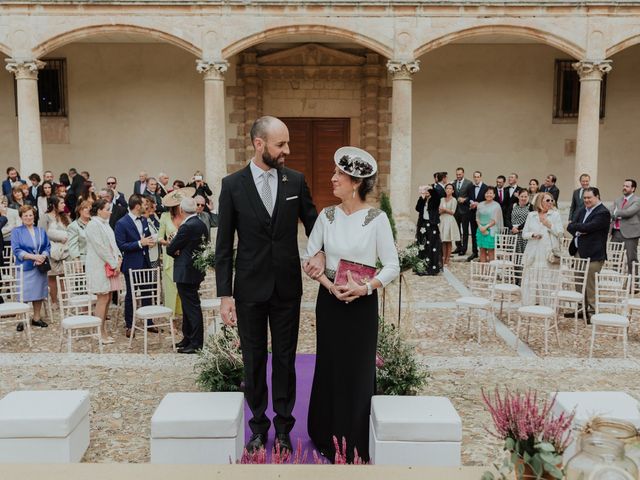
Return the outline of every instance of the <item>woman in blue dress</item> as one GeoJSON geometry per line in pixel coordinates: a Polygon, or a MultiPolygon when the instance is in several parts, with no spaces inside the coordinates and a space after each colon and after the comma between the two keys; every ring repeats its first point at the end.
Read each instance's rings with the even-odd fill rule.
{"type": "MultiPolygon", "coordinates": [[[[41,320],[41,306],[48,293],[46,272],[41,272],[37,267],[46,261],[50,253],[50,243],[46,233],[43,229],[35,226],[35,211],[32,206],[26,205],[19,208],[19,215],[23,224],[12,231],[11,240],[12,250],[16,260],[16,266],[22,266],[23,272],[23,280],[20,286],[22,292],[23,302],[33,302],[33,314],[32,325],[40,327],[48,327],[47,323],[41,320]]],[[[23,331],[24,325],[18,324],[18,331],[23,331]]]]}

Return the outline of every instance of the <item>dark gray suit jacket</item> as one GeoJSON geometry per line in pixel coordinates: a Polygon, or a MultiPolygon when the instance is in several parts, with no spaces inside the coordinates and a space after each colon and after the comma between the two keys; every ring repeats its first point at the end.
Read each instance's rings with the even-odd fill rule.
{"type": "Polygon", "coordinates": [[[572,200],[569,212],[569,222],[574,221],[574,216],[577,212],[579,210],[584,206],[584,203],[581,196],[582,188],[579,188],[573,191],[572,200]]]}

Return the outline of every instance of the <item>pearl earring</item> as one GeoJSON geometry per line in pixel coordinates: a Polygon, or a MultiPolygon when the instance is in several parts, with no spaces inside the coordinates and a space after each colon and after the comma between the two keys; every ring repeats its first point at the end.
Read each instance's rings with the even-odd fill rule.
{"type": "Polygon", "coordinates": [[[356,189],[353,189],[352,196],[353,200],[355,198],[356,194],[356,189]]]}

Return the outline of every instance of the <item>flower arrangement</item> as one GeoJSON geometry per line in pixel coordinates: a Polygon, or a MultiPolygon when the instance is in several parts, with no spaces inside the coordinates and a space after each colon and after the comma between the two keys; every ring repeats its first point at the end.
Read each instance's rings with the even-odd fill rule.
{"type": "Polygon", "coordinates": [[[378,394],[391,395],[415,395],[426,385],[429,374],[423,365],[416,358],[412,347],[405,342],[393,324],[385,324],[384,320],[380,319],[379,323],[378,340],[376,358],[376,388],[378,394]]]}
{"type": "Polygon", "coordinates": [[[406,247],[398,249],[398,254],[401,272],[411,270],[417,273],[423,273],[427,271],[428,261],[418,256],[419,252],[419,247],[415,242],[406,247]]]}
{"type": "MultiPolygon", "coordinates": [[[[305,464],[308,457],[308,450],[302,451],[302,445],[301,440],[298,440],[296,450],[292,453],[280,450],[280,446],[277,442],[273,448],[270,456],[264,448],[257,451],[250,453],[245,449],[241,458],[236,461],[236,464],[305,464]]],[[[354,455],[352,463],[347,461],[347,445],[346,440],[343,436],[341,446],[334,435],[333,439],[335,450],[334,464],[339,465],[353,464],[354,465],[364,465],[368,464],[358,454],[357,449],[354,448],[354,455]]],[[[314,464],[319,465],[327,464],[327,460],[318,455],[315,449],[312,453],[312,459],[314,464]]]]}
{"type": "Polygon", "coordinates": [[[363,159],[357,156],[344,155],[339,159],[338,163],[341,168],[346,172],[353,175],[360,177],[365,177],[370,176],[373,172],[373,168],[371,164],[363,159]]]}
{"type": "Polygon", "coordinates": [[[199,357],[194,368],[198,373],[196,381],[201,388],[208,391],[241,391],[243,376],[243,362],[241,353],[240,340],[236,328],[223,325],[217,333],[208,337],[202,349],[198,354],[199,357]]]}
{"type": "Polygon", "coordinates": [[[215,243],[212,241],[203,241],[203,245],[198,251],[194,252],[193,258],[194,260],[194,267],[201,272],[206,274],[207,270],[215,267],[215,243]]]}
{"type": "MultiPolygon", "coordinates": [[[[482,390],[482,398],[494,422],[494,430],[489,433],[505,441],[504,448],[508,453],[502,465],[496,465],[500,478],[504,479],[515,470],[517,479],[530,478],[542,479],[551,478],[560,479],[564,478],[564,473],[560,466],[562,465],[562,455],[571,440],[571,425],[576,412],[555,416],[550,413],[555,403],[555,397],[540,404],[537,392],[529,390],[525,393],[515,392],[506,389],[502,395],[497,387],[492,395],[482,390]]],[[[492,473],[486,471],[481,480],[491,480],[495,478],[492,473]]]]}

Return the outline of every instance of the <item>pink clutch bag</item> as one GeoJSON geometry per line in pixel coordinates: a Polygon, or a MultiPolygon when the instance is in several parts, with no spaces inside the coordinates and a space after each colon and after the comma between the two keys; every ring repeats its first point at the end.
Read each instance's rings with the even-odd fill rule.
{"type": "Polygon", "coordinates": [[[373,279],[376,273],[376,268],[371,266],[366,265],[341,259],[338,264],[334,284],[338,286],[348,284],[347,272],[350,271],[352,277],[355,282],[361,285],[370,280],[373,279]]]}
{"type": "Polygon", "coordinates": [[[120,274],[115,272],[117,271],[107,263],[105,263],[105,273],[108,278],[111,278],[116,276],[120,274]]]}

